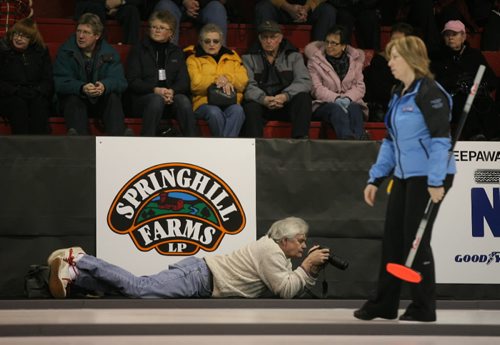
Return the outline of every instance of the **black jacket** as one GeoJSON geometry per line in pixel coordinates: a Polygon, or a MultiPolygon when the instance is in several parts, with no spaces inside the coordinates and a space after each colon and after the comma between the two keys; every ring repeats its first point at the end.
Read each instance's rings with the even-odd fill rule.
{"type": "Polygon", "coordinates": [[[468,94],[479,66],[482,64],[486,66],[485,73],[478,93],[478,97],[485,96],[496,86],[496,81],[494,72],[492,71],[482,53],[477,49],[469,47],[466,43],[464,50],[460,53],[452,50],[445,46],[437,57],[433,59],[431,68],[438,82],[451,94],[460,94],[458,93],[468,94]]]}
{"type": "Polygon", "coordinates": [[[13,49],[11,43],[5,38],[0,41],[0,97],[6,97],[17,94],[23,97],[23,94],[29,94],[40,93],[49,99],[53,93],[53,81],[52,66],[49,54],[47,49],[37,45],[31,45],[23,52],[19,52],[13,49]]]}
{"type": "Polygon", "coordinates": [[[132,48],[127,60],[127,71],[126,75],[129,85],[129,90],[133,96],[149,94],[153,92],[153,89],[159,85],[158,69],[161,68],[165,69],[166,75],[166,87],[174,90],[175,94],[184,94],[188,95],[190,90],[190,81],[183,52],[179,47],[169,42],[165,51],[165,66],[158,66],[157,61],[156,54],[149,37],[145,37],[140,43],[132,48]]]}

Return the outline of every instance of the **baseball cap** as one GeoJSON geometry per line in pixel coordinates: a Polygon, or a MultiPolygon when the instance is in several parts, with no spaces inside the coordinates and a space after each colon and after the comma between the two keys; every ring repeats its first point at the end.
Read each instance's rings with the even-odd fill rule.
{"type": "Polygon", "coordinates": [[[257,30],[259,34],[266,32],[271,33],[282,33],[279,24],[273,21],[264,21],[258,26],[257,30]]]}
{"type": "Polygon", "coordinates": [[[442,32],[443,33],[446,31],[460,32],[464,32],[465,34],[465,25],[459,20],[451,20],[446,23],[442,32]]]}

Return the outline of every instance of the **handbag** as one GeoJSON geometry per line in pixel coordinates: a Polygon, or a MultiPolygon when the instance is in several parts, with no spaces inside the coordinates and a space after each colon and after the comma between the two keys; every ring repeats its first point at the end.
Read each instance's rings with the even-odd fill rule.
{"type": "Polygon", "coordinates": [[[217,87],[216,84],[212,84],[208,87],[207,92],[208,104],[217,106],[222,107],[226,107],[237,103],[237,96],[234,90],[229,95],[225,93],[222,89],[217,87]]]}

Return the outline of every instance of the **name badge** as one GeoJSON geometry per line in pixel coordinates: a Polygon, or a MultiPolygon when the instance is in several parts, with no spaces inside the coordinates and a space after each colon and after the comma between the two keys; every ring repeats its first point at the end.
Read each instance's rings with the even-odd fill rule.
{"type": "Polygon", "coordinates": [[[160,69],[158,70],[159,76],[159,80],[161,81],[165,81],[166,79],[166,73],[165,69],[160,69]]]}
{"type": "Polygon", "coordinates": [[[407,106],[409,107],[403,107],[402,110],[404,112],[413,112],[414,110],[415,109],[411,106],[407,106]]]}

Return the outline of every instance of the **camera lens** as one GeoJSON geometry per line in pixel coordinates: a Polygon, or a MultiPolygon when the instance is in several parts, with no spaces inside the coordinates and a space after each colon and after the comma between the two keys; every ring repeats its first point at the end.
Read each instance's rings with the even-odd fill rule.
{"type": "Polygon", "coordinates": [[[348,268],[349,264],[349,262],[340,257],[333,254],[331,254],[328,259],[328,262],[335,267],[342,270],[346,270],[348,268]]]}

